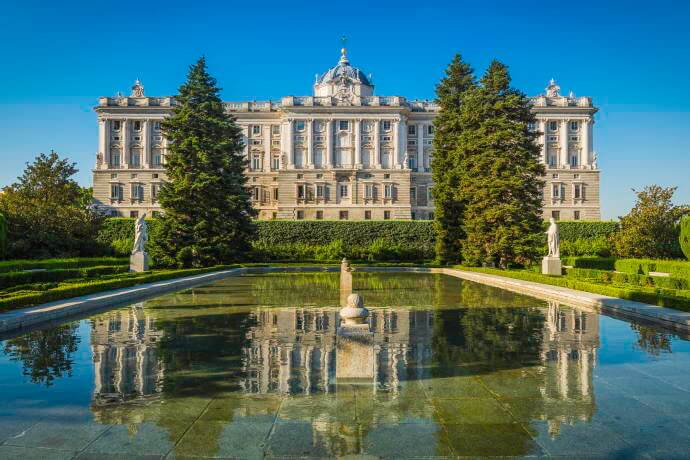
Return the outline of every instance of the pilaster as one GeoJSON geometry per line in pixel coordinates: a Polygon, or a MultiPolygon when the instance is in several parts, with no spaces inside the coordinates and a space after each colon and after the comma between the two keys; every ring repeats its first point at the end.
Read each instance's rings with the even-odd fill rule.
{"type": "Polygon", "coordinates": [[[361,119],[355,119],[353,127],[354,131],[355,155],[355,168],[360,169],[362,168],[361,140],[361,119]]]}
{"type": "Polygon", "coordinates": [[[416,165],[418,171],[423,171],[424,151],[424,133],[425,125],[422,123],[420,123],[416,125],[417,127],[417,158],[416,165]]]}
{"type": "Polygon", "coordinates": [[[313,119],[305,119],[306,127],[306,135],[307,149],[306,168],[314,168],[313,149],[313,119]]]}
{"type": "Polygon", "coordinates": [[[382,165],[381,166],[380,142],[381,144],[380,133],[380,125],[381,121],[377,119],[374,123],[374,147],[375,165],[376,169],[381,169],[382,165]]]}
{"type": "Polygon", "coordinates": [[[331,119],[329,119],[326,124],[326,153],[325,164],[326,168],[330,168],[332,166],[333,150],[333,131],[334,121],[331,119]]]}
{"type": "Polygon", "coordinates": [[[129,145],[129,121],[125,119],[121,121],[122,144],[121,163],[123,168],[127,168],[129,163],[130,146],[129,145]]]}
{"type": "Polygon", "coordinates": [[[565,168],[569,165],[568,156],[568,127],[569,119],[562,119],[560,125],[560,137],[559,135],[560,143],[560,160],[559,158],[560,167],[565,168]]]}
{"type": "Polygon", "coordinates": [[[149,168],[151,163],[151,122],[150,118],[143,121],[142,132],[142,153],[143,157],[142,160],[142,164],[144,168],[149,168]]]}

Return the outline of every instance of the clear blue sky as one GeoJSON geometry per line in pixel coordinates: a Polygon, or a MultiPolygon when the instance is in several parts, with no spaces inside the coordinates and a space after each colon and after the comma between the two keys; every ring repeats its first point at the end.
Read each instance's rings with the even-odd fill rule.
{"type": "Polygon", "coordinates": [[[203,53],[227,100],[277,99],[281,96],[310,94],[313,77],[337,62],[341,35],[347,35],[351,63],[374,75],[377,94],[433,99],[434,86],[454,52],[459,52],[480,72],[496,57],[510,66],[514,85],[531,95],[542,92],[551,76],[557,79],[564,92],[592,96],[599,109],[594,140],[602,171],[602,202],[604,218],[614,218],[628,211],[634,200],[631,189],[654,183],[679,186],[676,201],[690,203],[690,31],[690,6],[685,2],[653,1],[638,5],[629,1],[505,2],[304,2],[183,2],[133,1],[7,2],[0,17],[0,186],[10,184],[36,154],[54,149],[79,164],[78,181],[89,186],[97,145],[97,121],[92,109],[99,96],[127,93],[135,77],[141,79],[148,95],[171,95],[184,79],[188,65],[203,53]]]}

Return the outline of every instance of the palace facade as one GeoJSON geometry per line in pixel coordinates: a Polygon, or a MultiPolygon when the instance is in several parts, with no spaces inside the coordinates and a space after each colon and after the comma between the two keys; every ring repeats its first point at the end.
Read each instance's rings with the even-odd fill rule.
{"type": "MultiPolygon", "coordinates": [[[[248,180],[254,206],[260,219],[333,219],[338,220],[433,219],[431,163],[434,130],[433,121],[440,108],[433,102],[407,99],[401,96],[376,96],[371,78],[351,65],[344,48],[338,64],[315,79],[312,96],[287,96],[276,102],[226,102],[226,109],[243,129],[248,180]]],[[[175,107],[174,97],[147,97],[141,84],[137,79],[130,96],[101,97],[96,108],[99,124],[99,147],[93,177],[93,188],[98,207],[109,215],[137,217],[142,212],[152,216],[161,210],[156,197],[165,178],[164,168],[167,145],[159,124],[175,107]]],[[[589,97],[563,96],[553,79],[544,93],[531,99],[538,123],[531,128],[540,132],[541,157],[547,168],[544,193],[544,216],[564,220],[596,220],[600,218],[599,171],[592,145],[593,117],[597,110],[589,97]]]]}

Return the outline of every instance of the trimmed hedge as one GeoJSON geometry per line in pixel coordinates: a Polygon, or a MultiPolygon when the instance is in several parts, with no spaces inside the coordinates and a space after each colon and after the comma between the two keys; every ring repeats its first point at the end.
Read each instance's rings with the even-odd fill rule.
{"type": "Polygon", "coordinates": [[[238,267],[240,265],[229,265],[195,269],[185,269],[123,274],[122,278],[68,283],[42,291],[27,292],[23,291],[16,292],[13,296],[0,299],[0,310],[7,310],[31,306],[64,299],[85,295],[103,291],[134,286],[140,284],[171,279],[238,267]]]}
{"type": "Polygon", "coordinates": [[[41,269],[53,270],[54,269],[69,269],[102,266],[129,265],[129,258],[101,257],[96,258],[76,258],[54,259],[20,260],[12,260],[0,262],[0,273],[26,270],[41,269]]]}
{"type": "Polygon", "coordinates": [[[650,287],[656,287],[668,289],[683,290],[690,289],[690,281],[686,279],[670,277],[651,276],[643,274],[615,272],[602,270],[577,268],[567,269],[567,276],[575,279],[592,280],[599,282],[618,284],[626,284],[635,286],[650,287]]]}
{"type": "Polygon", "coordinates": [[[54,282],[77,278],[90,278],[117,273],[127,272],[129,269],[129,265],[114,265],[112,266],[101,266],[72,269],[61,269],[41,271],[20,271],[0,273],[0,289],[11,287],[24,284],[54,282]]]}
{"type": "MultiPolygon", "coordinates": [[[[258,260],[291,260],[295,261],[316,260],[321,261],[338,259],[327,254],[333,254],[334,246],[342,245],[347,256],[354,259],[367,260],[419,260],[434,258],[435,233],[432,221],[374,221],[256,220],[257,233],[253,244],[255,251],[252,257],[258,260]]],[[[568,221],[559,223],[565,254],[605,255],[609,249],[605,239],[618,228],[615,222],[568,221]]],[[[105,221],[97,238],[98,242],[105,247],[109,247],[112,254],[128,255],[133,243],[134,233],[134,218],[110,218],[105,221]]],[[[155,234],[156,219],[147,220],[151,235],[155,234]]]]}
{"type": "Polygon", "coordinates": [[[614,270],[616,261],[616,258],[584,257],[564,257],[562,260],[563,264],[577,268],[582,268],[604,270],[614,270]]]}
{"type": "Polygon", "coordinates": [[[622,272],[636,274],[643,274],[647,275],[651,272],[658,272],[669,273],[673,277],[690,280],[690,261],[643,259],[618,259],[615,263],[615,270],[622,272]]]}
{"type": "Polygon", "coordinates": [[[679,241],[682,251],[686,258],[690,260],[690,216],[686,216],[681,220],[680,227],[680,234],[679,241]]]}
{"type": "Polygon", "coordinates": [[[480,272],[533,282],[570,288],[577,290],[630,300],[686,311],[690,311],[690,290],[676,290],[660,288],[630,287],[624,287],[603,284],[560,276],[550,276],[528,271],[504,270],[488,268],[458,266],[454,267],[468,271],[480,272]]]}

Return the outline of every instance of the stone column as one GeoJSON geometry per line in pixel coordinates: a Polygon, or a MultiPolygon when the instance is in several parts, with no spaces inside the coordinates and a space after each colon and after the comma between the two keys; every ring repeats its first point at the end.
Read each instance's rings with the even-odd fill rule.
{"type": "Polygon", "coordinates": [[[324,163],[326,168],[330,168],[332,164],[333,154],[333,125],[334,123],[332,119],[329,119],[326,124],[326,157],[324,163]]]}
{"type": "Polygon", "coordinates": [[[307,149],[306,168],[314,168],[313,149],[313,119],[308,119],[305,121],[306,125],[306,135],[307,149]]]}
{"type": "Polygon", "coordinates": [[[376,169],[381,169],[380,141],[380,120],[374,120],[374,147],[375,165],[376,169]]]}
{"type": "Polygon", "coordinates": [[[149,168],[151,163],[151,119],[147,119],[143,121],[142,130],[142,154],[143,156],[142,160],[142,164],[143,168],[149,168]]]}
{"type": "Polygon", "coordinates": [[[121,123],[122,150],[121,157],[121,164],[123,168],[126,168],[129,163],[129,152],[130,154],[129,143],[128,120],[122,120],[121,123]]]}
{"type": "Polygon", "coordinates": [[[399,134],[399,130],[400,120],[394,120],[392,124],[393,153],[392,164],[393,168],[399,168],[400,162],[400,147],[399,134]]]}
{"type": "Polygon", "coordinates": [[[405,163],[408,155],[407,148],[407,124],[404,118],[401,117],[396,138],[396,144],[399,145],[399,151],[400,157],[398,161],[402,169],[408,168],[405,163]]]}
{"type": "Polygon", "coordinates": [[[547,135],[546,131],[547,127],[547,121],[542,118],[539,122],[539,129],[542,134],[542,138],[543,142],[542,146],[542,157],[544,164],[548,166],[548,162],[547,135]]]}
{"type": "Polygon", "coordinates": [[[272,129],[270,124],[262,126],[263,133],[262,137],[264,141],[264,156],[262,164],[262,171],[270,171],[271,164],[271,160],[272,136],[272,129]]]}
{"type": "Polygon", "coordinates": [[[355,147],[354,145],[355,157],[355,168],[359,169],[362,168],[361,142],[361,119],[356,119],[354,122],[354,139],[355,147]]]}
{"type": "Polygon", "coordinates": [[[424,133],[425,125],[421,123],[417,123],[417,158],[416,165],[418,171],[423,171],[424,151],[424,133]]]}
{"type": "Polygon", "coordinates": [[[98,153],[105,164],[107,169],[109,162],[109,152],[107,152],[106,145],[107,121],[101,118],[99,121],[99,149],[98,153]]]}
{"type": "Polygon", "coordinates": [[[590,128],[591,124],[589,119],[582,121],[581,130],[582,132],[580,146],[581,144],[580,157],[580,164],[589,166],[591,163],[591,151],[589,146],[590,140],[590,128]]]}
{"type": "Polygon", "coordinates": [[[285,153],[287,164],[287,169],[294,169],[294,158],[293,154],[294,148],[293,149],[294,133],[294,123],[293,119],[288,119],[286,131],[286,135],[284,140],[285,144],[285,153]]]}
{"type": "Polygon", "coordinates": [[[560,163],[561,167],[565,167],[569,164],[568,157],[568,127],[569,119],[562,119],[560,126],[560,145],[561,149],[560,156],[560,163]]]}

